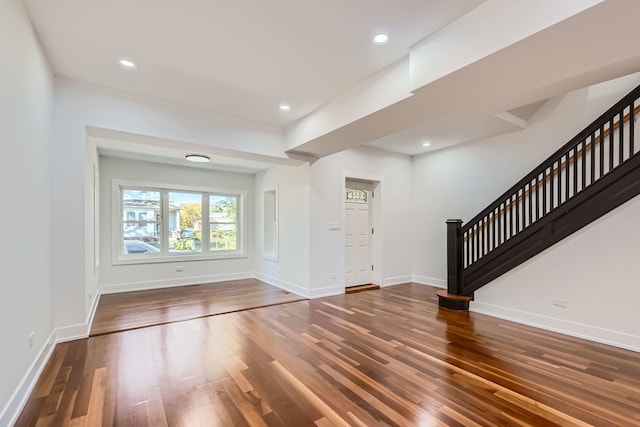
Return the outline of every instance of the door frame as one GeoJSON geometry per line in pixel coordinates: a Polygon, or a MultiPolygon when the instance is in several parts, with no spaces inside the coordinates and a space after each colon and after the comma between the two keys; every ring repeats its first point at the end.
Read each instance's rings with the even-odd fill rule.
{"type": "Polygon", "coordinates": [[[370,285],[373,280],[373,272],[370,266],[373,264],[372,241],[374,235],[371,231],[373,227],[372,215],[373,211],[371,207],[373,200],[372,195],[374,191],[371,183],[367,182],[351,180],[347,179],[345,188],[353,189],[365,192],[366,196],[363,201],[353,201],[345,200],[345,220],[344,225],[345,243],[349,240],[349,231],[355,234],[351,237],[355,246],[353,256],[357,258],[354,259],[355,265],[346,263],[348,259],[348,246],[345,244],[345,285],[345,289],[356,286],[370,285]],[[348,215],[352,208],[359,223],[352,223],[354,229],[350,230],[348,229],[350,221],[348,215]],[[362,254],[360,246],[363,243],[362,238],[366,239],[366,260],[359,259],[362,254]],[[354,268],[353,275],[353,281],[350,281],[346,273],[349,269],[354,268]],[[361,217],[359,212],[363,209],[366,210],[366,217],[361,217]],[[360,225],[360,220],[364,223],[360,225]]]}
{"type": "Polygon", "coordinates": [[[340,182],[340,200],[342,232],[340,233],[339,264],[339,270],[338,275],[340,288],[344,291],[346,287],[346,209],[345,190],[347,180],[371,183],[374,194],[369,205],[369,212],[371,220],[371,225],[374,229],[374,233],[371,237],[371,260],[374,266],[372,277],[372,283],[382,286],[383,270],[382,244],[384,235],[382,202],[383,198],[383,181],[382,177],[358,172],[343,171],[340,182]]]}

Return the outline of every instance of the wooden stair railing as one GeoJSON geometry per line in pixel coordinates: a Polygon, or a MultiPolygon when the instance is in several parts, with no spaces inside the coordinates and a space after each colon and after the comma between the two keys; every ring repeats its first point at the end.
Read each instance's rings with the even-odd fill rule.
{"type": "Polygon", "coordinates": [[[449,295],[470,297],[479,288],[634,197],[640,193],[640,144],[634,125],[640,113],[640,85],[631,92],[472,219],[463,225],[461,220],[447,220],[447,291],[449,295]]]}
{"type": "MultiPolygon", "coordinates": [[[[561,165],[554,167],[553,172],[545,177],[545,182],[540,184],[546,185],[567,167],[567,163],[573,162],[574,155],[571,155],[568,161],[563,161],[561,165]]],[[[637,121],[637,117],[640,113],[640,105],[635,107],[633,115],[627,113],[624,117],[623,123],[627,123],[633,116],[635,121],[637,121]]],[[[597,135],[594,141],[588,142],[585,148],[587,155],[593,143],[597,147],[600,143],[601,135],[597,135]]],[[[512,203],[507,203],[506,207],[496,214],[498,220],[510,207],[512,203]]],[[[525,193],[519,196],[517,202],[522,202],[523,198],[526,198],[530,192],[529,190],[525,190],[525,193]]],[[[607,138],[610,133],[608,126],[604,131],[603,138],[607,138]]],[[[533,184],[531,190],[535,194],[539,185],[539,184],[533,184]]],[[[614,126],[614,133],[620,125],[620,121],[615,121],[614,126]]],[[[494,222],[493,216],[489,221],[481,226],[482,229],[488,224],[494,222]]],[[[582,148],[579,148],[577,155],[579,159],[582,155],[582,148]]],[[[465,241],[466,241],[469,236],[465,236],[465,241]]]]}

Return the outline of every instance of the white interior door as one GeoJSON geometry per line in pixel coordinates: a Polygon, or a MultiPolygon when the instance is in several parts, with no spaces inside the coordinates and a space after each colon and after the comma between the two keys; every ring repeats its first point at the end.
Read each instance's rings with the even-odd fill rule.
{"type": "MultiPolygon", "coordinates": [[[[355,286],[372,283],[371,242],[371,232],[369,205],[370,192],[362,190],[353,190],[362,192],[355,199],[349,200],[348,197],[345,206],[346,210],[345,215],[345,243],[346,247],[345,252],[345,272],[346,276],[345,285],[347,287],[355,286]]],[[[351,190],[352,189],[347,189],[347,193],[351,190]]]]}

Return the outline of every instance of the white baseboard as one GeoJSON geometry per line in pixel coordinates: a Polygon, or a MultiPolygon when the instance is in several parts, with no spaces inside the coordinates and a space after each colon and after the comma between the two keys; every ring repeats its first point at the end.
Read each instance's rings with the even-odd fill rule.
{"type": "Polygon", "coordinates": [[[56,337],[56,343],[65,342],[74,340],[87,338],[89,335],[91,327],[99,301],[101,293],[101,289],[98,289],[92,301],[90,310],[84,323],[57,328],[55,331],[56,337]]]}
{"type": "Polygon", "coordinates": [[[633,335],[580,323],[513,309],[506,307],[475,301],[471,301],[470,306],[470,311],[495,317],[555,332],[625,349],[637,352],[640,352],[640,335],[633,335]]]}
{"type": "Polygon", "coordinates": [[[382,287],[384,287],[396,285],[401,284],[408,283],[412,281],[412,277],[410,276],[395,276],[397,277],[393,277],[383,278],[382,283],[382,287]]]}
{"type": "Polygon", "coordinates": [[[327,287],[312,289],[309,292],[309,298],[313,299],[331,296],[344,294],[344,288],[339,286],[330,286],[327,287]]]}
{"type": "Polygon", "coordinates": [[[0,426],[10,426],[14,425],[16,421],[34,388],[55,347],[56,341],[56,331],[54,330],[47,339],[37,356],[23,377],[15,391],[5,406],[0,414],[0,426]]]}
{"type": "Polygon", "coordinates": [[[413,276],[412,279],[413,282],[417,283],[431,286],[445,289],[447,288],[447,284],[446,280],[440,279],[424,276],[413,276]]]}
{"type": "Polygon", "coordinates": [[[54,329],[43,346],[38,355],[21,381],[18,387],[0,415],[0,426],[10,426],[14,424],[32,392],[35,385],[55,348],[56,344],[63,342],[79,339],[88,338],[90,329],[98,305],[100,294],[99,290],[94,297],[85,323],[58,328],[54,329]]]}
{"type": "Polygon", "coordinates": [[[90,331],[90,327],[91,328],[96,311],[99,303],[100,297],[102,293],[100,287],[98,287],[91,305],[90,311],[87,317],[87,326],[88,324],[87,335],[90,331]]]}
{"type": "Polygon", "coordinates": [[[55,339],[56,343],[60,343],[75,340],[81,339],[88,338],[90,329],[90,324],[86,323],[71,325],[63,327],[57,328],[55,331],[55,339]]]}
{"type": "Polygon", "coordinates": [[[254,278],[253,272],[242,272],[236,273],[201,276],[185,277],[181,278],[147,281],[134,282],[115,284],[106,284],[101,286],[101,294],[109,294],[144,290],[157,289],[171,287],[228,281],[254,278]]]}
{"type": "Polygon", "coordinates": [[[256,279],[289,292],[308,298],[309,291],[301,287],[296,284],[282,280],[272,276],[257,272],[253,275],[256,279]]]}

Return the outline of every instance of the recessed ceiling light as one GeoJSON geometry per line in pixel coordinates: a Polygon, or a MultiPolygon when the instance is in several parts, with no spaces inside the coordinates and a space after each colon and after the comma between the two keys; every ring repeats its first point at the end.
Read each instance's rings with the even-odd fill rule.
{"type": "Polygon", "coordinates": [[[372,43],[375,45],[383,45],[387,43],[388,43],[389,39],[388,35],[383,33],[381,33],[376,35],[375,35],[372,40],[372,43]]]}
{"type": "Polygon", "coordinates": [[[289,104],[283,103],[282,103],[279,105],[279,109],[282,111],[290,111],[291,108],[289,104]]]}
{"type": "Polygon", "coordinates": [[[431,146],[431,143],[427,141],[428,142],[424,142],[423,141],[422,146],[425,147],[431,146]]]}
{"type": "Polygon", "coordinates": [[[136,69],[138,68],[138,64],[134,61],[132,59],[126,58],[120,58],[118,62],[123,67],[129,69],[136,69]]]}
{"type": "Polygon", "coordinates": [[[186,154],[185,159],[192,162],[201,163],[206,163],[210,161],[210,157],[205,155],[199,154],[186,154]]]}

